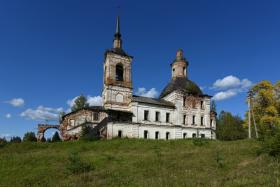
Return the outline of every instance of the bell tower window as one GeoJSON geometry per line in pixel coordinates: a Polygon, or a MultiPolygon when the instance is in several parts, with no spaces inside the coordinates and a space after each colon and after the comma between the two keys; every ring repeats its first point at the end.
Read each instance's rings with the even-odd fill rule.
{"type": "Polygon", "coordinates": [[[123,81],[123,72],[124,72],[122,64],[117,64],[116,67],[116,80],[119,81],[123,81]]]}

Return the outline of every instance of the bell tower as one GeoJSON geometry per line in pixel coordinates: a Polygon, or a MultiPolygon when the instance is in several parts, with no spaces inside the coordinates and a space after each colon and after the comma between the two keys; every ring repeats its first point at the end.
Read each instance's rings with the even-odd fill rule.
{"type": "Polygon", "coordinates": [[[103,66],[104,68],[104,82],[102,95],[104,108],[108,109],[117,110],[128,111],[130,110],[129,106],[131,102],[132,98],[132,86],[131,69],[131,65],[133,57],[126,54],[122,47],[122,42],[120,30],[120,20],[117,16],[116,31],[114,37],[113,44],[113,48],[105,52],[105,58],[103,66]]]}
{"type": "Polygon", "coordinates": [[[175,59],[171,65],[172,69],[172,79],[176,79],[178,77],[188,78],[187,73],[187,68],[189,63],[188,62],[185,58],[183,54],[183,50],[181,49],[179,49],[176,54],[176,58],[175,59]]]}

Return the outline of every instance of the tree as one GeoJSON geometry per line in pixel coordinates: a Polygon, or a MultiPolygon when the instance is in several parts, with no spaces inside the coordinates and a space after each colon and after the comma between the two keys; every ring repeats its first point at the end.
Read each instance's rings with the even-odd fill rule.
{"type": "Polygon", "coordinates": [[[214,100],[212,100],[210,104],[210,111],[216,112],[216,104],[214,100]]]}
{"type": "Polygon", "coordinates": [[[57,131],[56,131],[53,136],[51,141],[54,142],[60,142],[61,140],[61,139],[57,131]]]}
{"type": "Polygon", "coordinates": [[[36,136],[34,132],[28,132],[24,134],[23,141],[26,142],[36,142],[37,140],[36,136]]]}
{"type": "MultiPolygon", "coordinates": [[[[251,111],[254,115],[255,121],[261,138],[268,135],[273,135],[275,128],[280,126],[280,119],[279,115],[280,111],[280,81],[279,81],[274,85],[269,81],[264,80],[260,82],[255,85],[250,89],[251,97],[251,111]]],[[[248,113],[247,111],[246,118],[246,127],[248,124],[248,113]]],[[[254,130],[254,128],[252,125],[252,130],[254,130]]]]}
{"type": "Polygon", "coordinates": [[[87,125],[84,125],[82,128],[80,139],[81,140],[85,140],[89,141],[91,140],[95,140],[97,139],[97,135],[92,127],[87,125]]]}
{"type": "Polygon", "coordinates": [[[222,140],[235,140],[242,139],[246,138],[246,131],[243,126],[243,120],[238,116],[233,116],[230,112],[226,112],[222,111],[218,117],[217,122],[217,127],[216,131],[217,139],[222,140]]]}
{"type": "Polygon", "coordinates": [[[60,111],[59,118],[59,122],[62,123],[63,117],[66,113],[63,111],[61,113],[60,111]]]}
{"type": "Polygon", "coordinates": [[[8,141],[4,138],[1,138],[0,136],[0,145],[6,144],[7,142],[8,141]]]}
{"type": "Polygon", "coordinates": [[[16,136],[14,138],[13,136],[10,140],[11,143],[21,143],[21,141],[22,141],[20,137],[16,136]]]}
{"type": "Polygon", "coordinates": [[[40,141],[42,142],[46,142],[46,138],[43,136],[40,141]]]}
{"type": "Polygon", "coordinates": [[[87,98],[85,96],[81,95],[82,96],[77,97],[74,102],[74,104],[71,109],[72,111],[76,111],[83,108],[88,107],[89,105],[87,102],[87,98]]]}

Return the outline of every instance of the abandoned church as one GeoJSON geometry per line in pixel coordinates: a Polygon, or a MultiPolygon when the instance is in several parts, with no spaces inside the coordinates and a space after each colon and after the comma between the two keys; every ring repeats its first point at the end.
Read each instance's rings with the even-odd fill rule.
{"type": "MultiPolygon", "coordinates": [[[[211,96],[204,94],[198,86],[188,78],[188,67],[189,63],[184,56],[182,50],[177,51],[175,58],[171,64],[171,77],[170,81],[162,91],[159,98],[151,98],[133,95],[133,86],[131,69],[133,57],[129,55],[123,50],[120,29],[120,22],[118,17],[117,19],[116,30],[113,43],[113,48],[106,51],[103,65],[104,79],[102,96],[103,102],[103,106],[88,107],[67,114],[62,117],[61,124],[54,127],[60,130],[61,137],[65,140],[79,139],[83,126],[91,126],[94,130],[96,136],[100,138],[109,139],[116,137],[138,138],[149,139],[162,139],[167,140],[172,139],[201,138],[215,139],[216,117],[216,113],[210,110],[210,102],[211,96]]],[[[38,139],[42,138],[46,129],[51,128],[50,126],[38,125],[38,139]]]]}

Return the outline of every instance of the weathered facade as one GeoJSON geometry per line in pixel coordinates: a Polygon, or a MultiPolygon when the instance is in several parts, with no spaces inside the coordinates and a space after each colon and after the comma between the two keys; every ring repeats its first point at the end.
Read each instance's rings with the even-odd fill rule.
{"type": "Polygon", "coordinates": [[[189,63],[185,58],[181,49],[177,51],[175,59],[171,64],[171,80],[163,90],[158,98],[150,98],[133,95],[132,72],[132,63],[133,57],[127,54],[122,47],[119,18],[118,17],[116,32],[114,36],[113,48],[105,52],[104,67],[104,83],[102,95],[103,101],[103,106],[86,108],[64,115],[60,126],[61,134],[64,140],[78,139],[83,125],[94,127],[97,137],[109,139],[116,137],[141,138],[152,139],[179,139],[199,137],[204,138],[215,139],[216,117],[215,112],[210,112],[210,102],[211,96],[204,94],[198,86],[188,78],[188,69],[189,63]]]}

